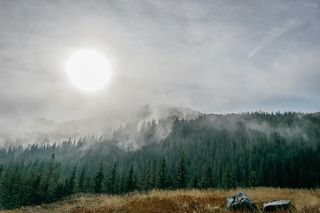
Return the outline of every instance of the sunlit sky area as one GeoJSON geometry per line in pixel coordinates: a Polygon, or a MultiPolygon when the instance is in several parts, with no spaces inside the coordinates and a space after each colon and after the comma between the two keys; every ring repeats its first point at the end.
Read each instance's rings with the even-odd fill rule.
{"type": "Polygon", "coordinates": [[[243,1],[229,0],[199,1],[183,0],[179,1],[110,0],[106,1],[94,0],[73,1],[5,0],[0,2],[0,119],[28,117],[32,118],[43,117],[59,121],[63,121],[109,113],[120,113],[147,104],[160,104],[187,107],[204,112],[217,113],[252,111],[295,111],[312,112],[320,110],[320,2],[316,0],[293,1],[289,0],[270,0],[266,1],[248,0],[243,1]],[[86,92],[74,86],[68,77],[65,65],[73,54],[86,49],[93,50],[104,56],[112,68],[112,77],[94,92],[86,92]]]}

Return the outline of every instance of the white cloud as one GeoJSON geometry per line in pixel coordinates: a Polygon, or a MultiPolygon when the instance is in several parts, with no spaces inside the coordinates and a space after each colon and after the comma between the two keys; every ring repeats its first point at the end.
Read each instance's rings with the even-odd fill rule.
{"type": "MultiPolygon", "coordinates": [[[[95,114],[129,110],[145,104],[164,104],[181,105],[208,112],[220,112],[244,110],[254,110],[261,101],[280,96],[289,97],[314,94],[319,80],[313,80],[311,84],[309,79],[318,79],[319,65],[316,59],[320,57],[320,14],[315,1],[292,2],[288,0],[283,1],[271,0],[266,4],[259,1],[163,1],[122,0],[100,1],[44,1],[30,0],[27,4],[17,1],[0,1],[0,101],[0,116],[13,116],[48,117],[55,120],[65,120],[91,116],[95,114]],[[80,48],[96,48],[112,59],[115,68],[114,79],[106,89],[92,96],[87,96],[71,87],[63,69],[63,64],[72,52],[80,48]]],[[[319,103],[319,95],[313,95],[314,102],[319,103]]],[[[274,109],[279,106],[274,102],[274,109]]],[[[297,110],[310,110],[306,108],[297,110]]]]}
{"type": "Polygon", "coordinates": [[[301,24],[300,21],[293,19],[287,21],[280,27],[276,27],[270,30],[266,35],[262,37],[260,44],[253,49],[248,55],[248,58],[251,58],[260,51],[264,48],[270,45],[279,37],[285,34],[285,33],[289,33],[292,30],[297,27],[301,24]]]}

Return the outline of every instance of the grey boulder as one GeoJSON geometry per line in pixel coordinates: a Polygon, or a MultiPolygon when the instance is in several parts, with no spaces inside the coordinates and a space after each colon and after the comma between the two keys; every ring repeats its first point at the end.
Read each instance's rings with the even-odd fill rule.
{"type": "Polygon", "coordinates": [[[243,192],[238,192],[235,196],[227,198],[227,208],[231,210],[237,210],[246,211],[257,212],[258,210],[255,204],[250,198],[250,197],[243,192]]]}
{"type": "Polygon", "coordinates": [[[268,212],[280,210],[289,210],[293,208],[293,207],[290,200],[277,200],[279,201],[275,201],[266,203],[263,204],[263,210],[266,212],[268,212]]]}

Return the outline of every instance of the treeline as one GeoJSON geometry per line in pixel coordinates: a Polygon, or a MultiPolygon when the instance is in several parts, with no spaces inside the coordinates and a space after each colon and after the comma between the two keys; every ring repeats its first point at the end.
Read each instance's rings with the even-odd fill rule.
{"type": "Polygon", "coordinates": [[[34,145],[26,147],[9,147],[0,149],[0,204],[2,208],[13,208],[24,205],[33,205],[48,202],[52,202],[76,193],[97,193],[120,194],[135,191],[147,191],[153,189],[208,188],[226,188],[263,186],[305,188],[320,187],[320,114],[284,113],[271,114],[265,113],[248,113],[246,114],[216,115],[203,115],[194,120],[181,120],[177,119],[145,123],[136,142],[142,139],[144,145],[136,149],[125,149],[120,145],[130,138],[124,128],[115,133],[116,137],[97,143],[84,139],[80,141],[69,140],[61,144],[43,145],[34,145]],[[159,128],[171,122],[171,133],[159,141],[159,128]]]}
{"type": "MultiPolygon", "coordinates": [[[[142,191],[146,191],[154,189],[177,189],[193,187],[210,188],[214,186],[212,176],[212,169],[209,167],[201,182],[193,180],[190,186],[187,177],[187,170],[185,157],[182,151],[176,170],[176,176],[170,175],[165,158],[159,162],[149,160],[148,165],[143,176],[137,174],[136,170],[132,164],[129,165],[128,170],[120,170],[116,162],[114,162],[111,168],[107,169],[103,166],[103,162],[101,162],[97,171],[93,174],[88,174],[86,167],[79,169],[76,165],[72,170],[69,176],[63,176],[61,172],[61,163],[55,159],[54,153],[49,160],[43,162],[35,161],[29,164],[19,163],[12,163],[5,166],[0,164],[0,199],[1,207],[5,209],[10,209],[27,205],[35,205],[43,203],[53,202],[76,193],[94,193],[99,194],[103,193],[114,194],[120,194],[132,192],[137,190],[142,191]]],[[[227,178],[225,187],[234,187],[230,181],[235,181],[227,178]]]]}

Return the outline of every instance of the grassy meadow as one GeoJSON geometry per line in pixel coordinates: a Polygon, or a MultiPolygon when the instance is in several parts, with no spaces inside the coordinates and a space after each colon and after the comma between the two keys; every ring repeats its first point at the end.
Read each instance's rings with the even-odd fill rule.
{"type": "Polygon", "coordinates": [[[253,188],[251,189],[239,189],[226,191],[224,190],[188,190],[160,191],[156,190],[145,193],[134,193],[120,196],[98,195],[78,195],[62,201],[55,203],[17,209],[3,212],[10,213],[43,213],[51,212],[90,213],[118,212],[123,213],[158,213],[162,212],[167,213],[175,212],[182,213],[230,212],[226,208],[226,198],[233,195],[239,191],[243,191],[249,195],[254,201],[262,213],[262,203],[280,199],[287,199],[291,200],[297,212],[310,213],[320,212],[320,189],[313,190],[293,189],[267,188],[253,188]]]}

